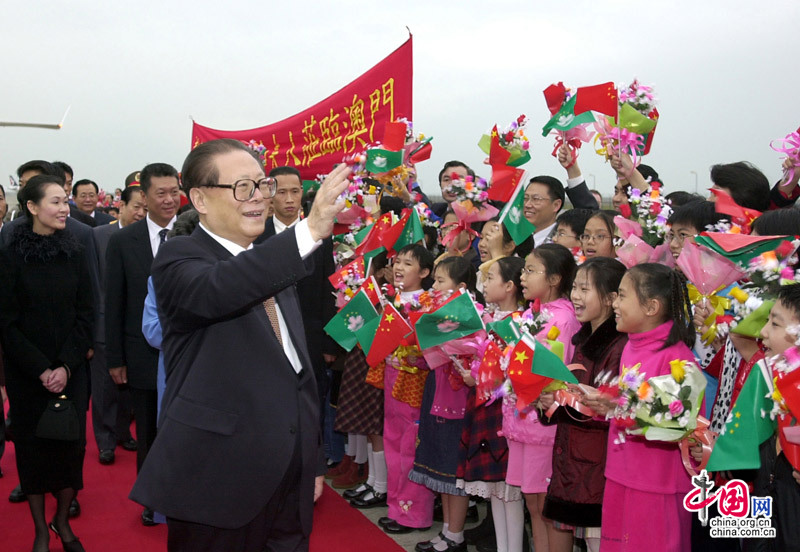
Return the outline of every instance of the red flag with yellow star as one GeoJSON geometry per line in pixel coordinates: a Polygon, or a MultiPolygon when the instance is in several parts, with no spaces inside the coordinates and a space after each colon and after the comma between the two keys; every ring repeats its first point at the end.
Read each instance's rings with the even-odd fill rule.
{"type": "Polygon", "coordinates": [[[362,285],[358,291],[364,291],[371,303],[376,307],[380,302],[380,287],[376,280],[374,276],[370,276],[362,285]]]}
{"type": "Polygon", "coordinates": [[[387,231],[392,225],[393,221],[392,213],[386,213],[377,220],[365,238],[356,248],[356,254],[360,255],[383,246],[383,233],[387,231]]]}
{"type": "Polygon", "coordinates": [[[409,324],[393,305],[388,304],[385,308],[380,321],[366,359],[369,366],[375,366],[382,361],[400,345],[401,340],[413,332],[413,328],[409,324]]]}
{"type": "Polygon", "coordinates": [[[359,256],[354,260],[329,276],[329,280],[334,288],[335,289],[339,289],[344,279],[351,275],[359,279],[363,279],[365,275],[365,266],[363,257],[359,256]]]}
{"type": "Polygon", "coordinates": [[[617,90],[613,82],[608,82],[601,84],[578,88],[576,93],[577,97],[574,109],[575,116],[588,111],[593,111],[616,117],[618,109],[618,95],[617,90]]]}
{"type": "Polygon", "coordinates": [[[512,350],[511,357],[508,367],[508,374],[517,397],[517,409],[521,411],[538,399],[544,388],[554,380],[574,383],[578,383],[576,378],[557,355],[526,332],[512,350]]]}
{"type": "Polygon", "coordinates": [[[495,343],[490,341],[485,349],[481,364],[479,368],[476,386],[476,404],[481,405],[492,397],[495,390],[504,382],[504,377],[500,361],[502,355],[502,351],[495,343]]]}

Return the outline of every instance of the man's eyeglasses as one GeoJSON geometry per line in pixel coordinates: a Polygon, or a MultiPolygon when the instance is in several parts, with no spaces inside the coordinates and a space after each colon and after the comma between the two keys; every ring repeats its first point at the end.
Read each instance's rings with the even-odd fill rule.
{"type": "Polygon", "coordinates": [[[536,195],[530,196],[525,195],[523,198],[524,202],[527,202],[535,204],[541,204],[547,201],[554,201],[550,198],[536,195]]]}
{"type": "Polygon", "coordinates": [[[250,179],[241,179],[232,184],[205,184],[206,187],[224,188],[228,188],[233,190],[234,199],[238,201],[243,202],[250,200],[254,196],[256,185],[264,198],[270,198],[275,195],[277,187],[277,182],[275,178],[271,177],[266,177],[257,181],[250,179]]]}

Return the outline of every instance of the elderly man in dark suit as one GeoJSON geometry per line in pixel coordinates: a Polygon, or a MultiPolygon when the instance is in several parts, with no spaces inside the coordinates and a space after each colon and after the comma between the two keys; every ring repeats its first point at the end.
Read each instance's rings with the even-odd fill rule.
{"type": "Polygon", "coordinates": [[[137,445],[129,433],[131,401],[129,389],[116,386],[109,373],[106,361],[105,314],[104,302],[105,294],[106,254],[108,243],[111,237],[123,228],[143,219],[146,214],[146,204],[144,194],[139,186],[125,188],[121,195],[120,216],[119,220],[93,228],[98,264],[100,268],[101,301],[98,307],[98,319],[95,328],[95,353],[90,363],[92,391],[92,418],[94,434],[99,452],[99,460],[101,464],[112,464],[115,459],[115,448],[119,442],[126,450],[136,451],[137,445]]]}
{"type": "Polygon", "coordinates": [[[107,224],[116,220],[112,216],[97,208],[99,196],[99,187],[94,181],[87,179],[82,179],[74,183],[73,188],[73,198],[78,209],[83,213],[95,220],[95,226],[99,226],[107,224]]]}
{"type": "MultiPolygon", "coordinates": [[[[145,218],[122,229],[110,237],[106,254],[106,276],[105,315],[107,366],[113,380],[117,385],[128,384],[136,423],[137,453],[137,472],[141,467],[155,437],[157,421],[157,379],[158,351],[147,343],[142,332],[142,315],[153,258],[166,239],[174,223],[180,199],[178,173],[174,167],[163,163],[152,163],[141,170],[141,188],[145,196],[148,212],[145,218]]],[[[142,524],[153,525],[153,512],[146,508],[142,514],[142,524]]]]}
{"type": "Polygon", "coordinates": [[[338,166],[323,182],[308,219],[256,246],[252,244],[264,231],[267,200],[275,192],[275,180],[266,177],[259,161],[245,145],[235,140],[217,140],[200,145],[188,155],[182,170],[183,184],[200,216],[199,226],[191,236],[172,238],[159,253],[152,270],[161,322],[167,376],[158,436],[131,492],[131,498],[166,514],[169,528],[168,551],[219,551],[308,550],[314,496],[322,493],[324,465],[319,426],[319,403],[294,284],[310,272],[305,259],[332,233],[334,216],[345,206],[337,199],[347,186],[348,166],[338,166]]]}

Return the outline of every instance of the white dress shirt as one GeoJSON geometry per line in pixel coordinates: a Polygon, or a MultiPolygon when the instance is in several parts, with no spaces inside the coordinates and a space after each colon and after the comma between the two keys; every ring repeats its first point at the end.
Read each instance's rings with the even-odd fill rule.
{"type": "MultiPolygon", "coordinates": [[[[286,356],[296,373],[300,373],[303,367],[296,349],[292,341],[291,336],[277,300],[275,306],[279,327],[281,333],[283,349],[286,356]]],[[[304,259],[312,253],[322,244],[322,240],[314,241],[308,226],[307,219],[296,224],[296,230],[295,234],[299,255],[304,259]]],[[[234,256],[242,252],[253,248],[252,242],[247,248],[214,234],[200,221],[199,226],[234,256]]]]}
{"type": "MultiPolygon", "coordinates": [[[[148,231],[153,257],[155,258],[156,255],[161,242],[161,239],[159,233],[163,228],[161,227],[153,221],[148,214],[146,217],[148,231]]],[[[165,228],[170,231],[173,227],[177,217],[174,215],[165,228]]]]}
{"type": "Polygon", "coordinates": [[[547,243],[547,239],[557,224],[554,221],[552,224],[540,230],[536,231],[533,235],[534,243],[534,247],[537,247],[545,243],[547,243]]]}
{"type": "Polygon", "coordinates": [[[273,222],[275,230],[275,235],[279,234],[287,228],[296,226],[300,220],[299,216],[292,222],[290,224],[286,225],[275,216],[273,216],[273,222]]]}

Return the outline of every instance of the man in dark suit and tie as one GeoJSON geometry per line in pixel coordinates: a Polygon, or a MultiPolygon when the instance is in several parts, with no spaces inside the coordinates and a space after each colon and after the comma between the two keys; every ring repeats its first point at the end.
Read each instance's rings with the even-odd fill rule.
{"type": "MultiPolygon", "coordinates": [[[[158,351],[147,343],[142,332],[142,316],[153,259],[174,223],[181,198],[176,168],[163,163],[155,163],[146,166],[141,172],[141,188],[145,196],[148,212],[145,218],[120,230],[110,237],[106,253],[106,278],[105,313],[107,365],[113,381],[119,385],[128,384],[136,423],[137,455],[137,473],[141,468],[156,434],[157,416],[157,377],[158,351]]],[[[142,515],[142,524],[153,525],[152,512],[146,508],[142,515]]]]}
{"type": "Polygon", "coordinates": [[[120,389],[112,380],[106,363],[105,312],[104,304],[105,296],[106,255],[109,239],[123,228],[141,220],[146,216],[146,201],[140,186],[126,188],[121,195],[120,216],[119,220],[93,228],[98,265],[100,269],[101,300],[97,310],[98,317],[95,329],[95,353],[90,363],[92,390],[92,419],[95,438],[99,452],[99,461],[103,464],[112,464],[115,459],[115,448],[119,442],[128,450],[136,450],[136,443],[130,435],[130,394],[128,388],[120,389]]]}
{"type": "MultiPolygon", "coordinates": [[[[312,253],[314,268],[310,275],[297,282],[297,288],[309,354],[317,382],[320,404],[324,404],[329,383],[327,373],[328,365],[334,361],[339,350],[337,345],[324,331],[324,327],[336,313],[334,290],[328,278],[335,270],[332,238],[325,238],[320,247],[312,253]]],[[[295,167],[284,166],[273,168],[268,175],[276,179],[276,192],[272,200],[274,215],[266,220],[264,233],[253,243],[257,244],[296,225],[301,219],[303,187],[300,173],[295,167]]]]}
{"type": "Polygon", "coordinates": [[[95,226],[99,226],[107,224],[115,220],[113,217],[97,208],[99,193],[99,187],[94,181],[87,179],[82,179],[73,184],[73,195],[77,208],[83,213],[95,220],[95,226]]]}
{"type": "Polygon", "coordinates": [[[314,497],[322,492],[325,466],[319,427],[319,404],[294,284],[310,272],[305,259],[332,233],[334,217],[345,205],[337,199],[347,186],[348,166],[338,166],[323,182],[308,218],[255,247],[252,243],[264,232],[267,204],[275,189],[275,180],[265,177],[262,165],[248,148],[237,140],[217,140],[199,145],[187,157],[182,170],[183,185],[201,219],[192,236],[174,238],[163,247],[153,265],[153,278],[161,323],[167,376],[158,435],[131,493],[132,499],[166,514],[169,528],[168,551],[307,551],[314,497]]]}

